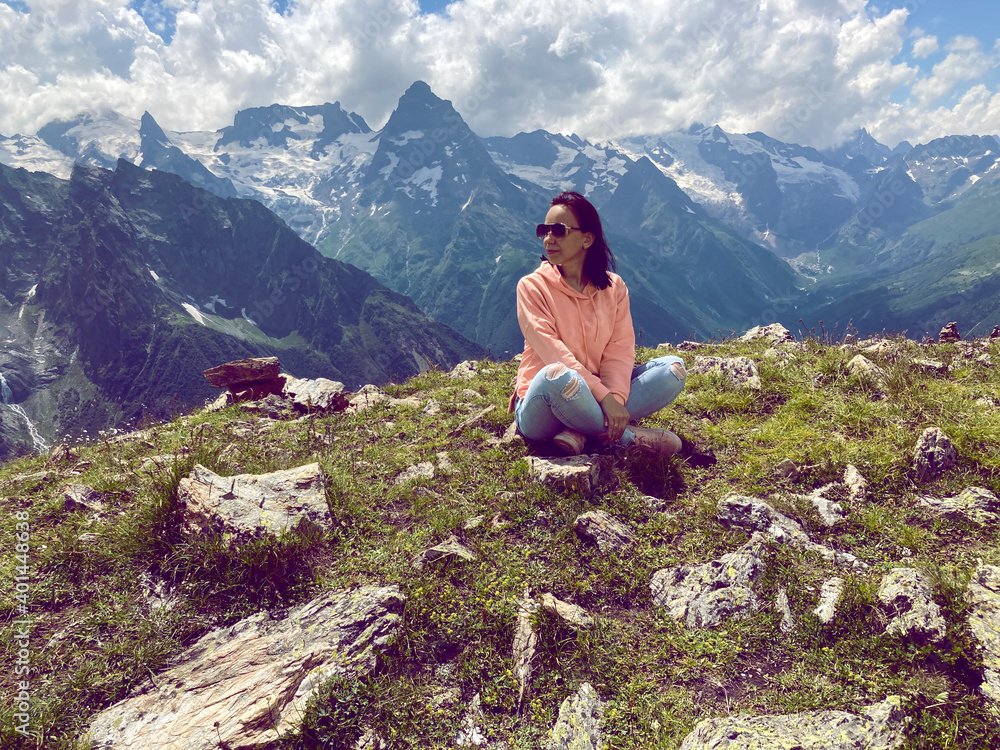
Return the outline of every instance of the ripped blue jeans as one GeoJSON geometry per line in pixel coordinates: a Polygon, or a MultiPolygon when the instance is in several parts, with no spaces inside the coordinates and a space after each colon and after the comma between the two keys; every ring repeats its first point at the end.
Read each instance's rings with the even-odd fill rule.
{"type": "MultiPolygon", "coordinates": [[[[560,363],[544,367],[533,379],[524,397],[515,401],[515,419],[522,435],[531,440],[543,441],[550,440],[567,427],[589,436],[596,436],[605,432],[603,410],[580,375],[560,363]]],[[[626,406],[632,421],[651,415],[672,402],[683,389],[686,375],[682,358],[674,356],[663,356],[633,368],[629,397],[626,406]]],[[[618,443],[625,448],[636,438],[633,430],[626,428],[618,443]]]]}

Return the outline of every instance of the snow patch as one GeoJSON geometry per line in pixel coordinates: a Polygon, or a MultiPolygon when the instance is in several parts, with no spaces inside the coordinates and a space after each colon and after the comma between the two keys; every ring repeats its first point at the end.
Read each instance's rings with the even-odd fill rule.
{"type": "Polygon", "coordinates": [[[146,270],[148,270],[151,276],[154,280],[158,282],[160,281],[160,277],[156,274],[156,272],[149,268],[146,270]]]}
{"type": "Polygon", "coordinates": [[[398,146],[402,146],[411,141],[424,138],[424,132],[420,130],[411,130],[403,133],[389,140],[391,144],[398,146]]]}
{"type": "Polygon", "coordinates": [[[182,303],[182,307],[199,323],[207,326],[204,316],[200,312],[195,306],[187,303],[182,303]]]}

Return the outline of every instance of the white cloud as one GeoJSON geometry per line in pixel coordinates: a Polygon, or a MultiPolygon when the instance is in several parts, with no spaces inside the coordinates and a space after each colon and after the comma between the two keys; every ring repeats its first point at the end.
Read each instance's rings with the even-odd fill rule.
{"type": "Polygon", "coordinates": [[[912,88],[912,92],[923,105],[930,105],[940,98],[953,92],[960,83],[967,81],[975,81],[987,73],[997,62],[994,56],[985,54],[982,50],[978,40],[972,37],[957,37],[947,46],[948,54],[943,61],[934,65],[931,76],[917,82],[912,88]]]}
{"type": "Polygon", "coordinates": [[[906,10],[879,11],[863,0],[765,0],[737,3],[730,0],[589,0],[585,13],[556,0],[459,0],[443,15],[422,15],[415,0],[295,0],[283,16],[266,0],[141,0],[138,5],[150,27],[126,0],[29,0],[27,15],[0,2],[0,133],[33,132],[51,119],[72,117],[82,110],[110,108],[135,118],[148,109],[165,128],[183,130],[218,128],[230,123],[237,109],[278,102],[299,105],[338,101],[377,128],[387,119],[402,92],[416,79],[426,80],[440,97],[448,98],[480,135],[509,134],[541,128],[597,139],[628,134],[662,132],[700,121],[739,131],[761,130],[780,139],[824,147],[867,125],[891,138],[912,138],[980,116],[976,131],[1000,132],[993,93],[978,84],[995,63],[995,53],[984,53],[975,40],[955,39],[946,44],[947,56],[927,75],[898,60],[909,38],[913,57],[924,58],[937,50],[938,39],[908,28],[906,10]]]}
{"type": "Polygon", "coordinates": [[[919,59],[924,59],[937,52],[940,47],[936,36],[921,36],[916,38],[912,45],[912,56],[919,59]]]}

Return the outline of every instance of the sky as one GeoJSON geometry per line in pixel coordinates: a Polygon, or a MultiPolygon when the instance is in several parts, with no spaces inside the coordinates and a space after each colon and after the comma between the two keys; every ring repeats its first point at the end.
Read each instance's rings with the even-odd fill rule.
{"type": "Polygon", "coordinates": [[[230,125],[237,110],[277,103],[299,106],[337,102],[379,129],[413,81],[424,80],[438,96],[449,100],[480,137],[539,130],[580,136],[592,141],[672,132],[700,122],[737,133],[761,131],[780,140],[821,148],[834,147],[862,127],[890,147],[905,139],[915,144],[950,134],[1000,134],[1000,4],[975,0],[484,0],[41,0],[0,0],[0,135],[32,134],[49,121],[110,109],[137,119],[146,110],[168,131],[215,130],[230,125]]]}

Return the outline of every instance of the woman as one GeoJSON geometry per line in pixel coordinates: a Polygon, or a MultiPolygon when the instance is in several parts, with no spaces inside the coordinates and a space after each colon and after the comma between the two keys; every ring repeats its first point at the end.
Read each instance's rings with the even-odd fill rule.
{"type": "Polygon", "coordinates": [[[681,441],[672,431],[629,426],[629,421],[648,416],[672,402],[683,388],[686,375],[682,359],[669,355],[633,368],[635,341],[627,288],[615,270],[615,258],[607,245],[596,208],[577,192],[563,192],[554,198],[543,223],[536,230],[547,254],[539,268],[519,281],[517,288],[517,315],[526,342],[511,403],[520,432],[529,440],[553,440],[569,455],[581,454],[587,437],[597,437],[612,445],[636,446],[660,455],[673,455],[681,450],[681,441]]]}

